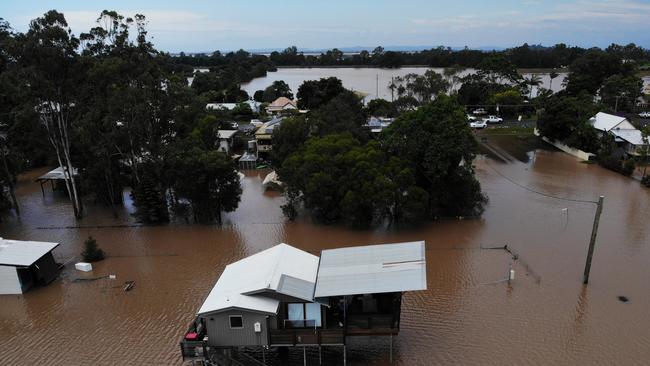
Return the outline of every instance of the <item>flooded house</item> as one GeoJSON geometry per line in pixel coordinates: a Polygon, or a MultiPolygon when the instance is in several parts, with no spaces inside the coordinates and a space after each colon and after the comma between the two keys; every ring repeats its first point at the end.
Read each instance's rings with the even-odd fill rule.
{"type": "Polygon", "coordinates": [[[231,264],[226,267],[197,313],[196,319],[191,325],[181,342],[183,359],[200,360],[218,364],[228,364],[234,350],[249,348],[266,349],[280,347],[318,347],[319,355],[322,346],[342,347],[344,364],[346,339],[356,336],[387,336],[391,338],[399,333],[402,296],[405,291],[426,290],[425,244],[421,241],[392,244],[373,245],[324,250],[320,257],[286,244],[280,244],[231,264]]]}
{"type": "Polygon", "coordinates": [[[34,286],[39,285],[46,285],[55,279],[58,273],[58,267],[51,252],[60,244],[49,242],[26,241],[10,240],[0,238],[0,295],[13,294],[22,294],[34,286]]]}
{"type": "Polygon", "coordinates": [[[599,112],[588,121],[598,132],[599,136],[606,134],[610,135],[614,138],[614,142],[623,153],[629,156],[638,156],[643,154],[648,146],[644,140],[642,132],[635,127],[630,121],[623,117],[602,112],[599,112]]]}
{"type": "Polygon", "coordinates": [[[259,127],[255,133],[255,142],[257,149],[257,153],[263,155],[267,155],[271,152],[272,148],[272,138],[275,128],[279,127],[282,123],[284,119],[283,117],[273,117],[272,119],[266,122],[259,127]]]}

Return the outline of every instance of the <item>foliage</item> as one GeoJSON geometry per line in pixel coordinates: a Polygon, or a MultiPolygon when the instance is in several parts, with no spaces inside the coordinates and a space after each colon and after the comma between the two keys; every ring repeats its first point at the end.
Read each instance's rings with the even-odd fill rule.
{"type": "Polygon", "coordinates": [[[566,91],[569,95],[576,96],[581,92],[586,92],[592,95],[596,95],[606,79],[614,75],[621,75],[622,78],[626,78],[634,74],[635,67],[633,63],[624,63],[622,59],[614,54],[597,49],[591,49],[582,56],[576,59],[570,66],[570,72],[567,79],[566,91]]]}
{"type": "Polygon", "coordinates": [[[602,86],[599,91],[602,102],[613,110],[632,112],[637,100],[642,94],[643,82],[641,78],[635,75],[624,76],[620,74],[616,74],[606,78],[603,82],[602,86]]]}
{"type": "Polygon", "coordinates": [[[396,221],[403,217],[410,219],[422,219],[422,205],[426,200],[426,193],[414,184],[415,180],[407,164],[394,157],[389,159],[376,141],[363,145],[350,134],[339,134],[310,139],[303,148],[286,159],[280,171],[281,179],[289,185],[289,204],[282,210],[290,216],[295,215],[296,196],[300,198],[317,221],[327,223],[342,221],[352,227],[365,227],[386,218],[396,221]]]}
{"type": "Polygon", "coordinates": [[[133,189],[131,193],[136,209],[135,216],[139,222],[150,224],[166,223],[169,219],[167,201],[162,191],[160,183],[161,180],[154,171],[154,167],[151,163],[143,167],[140,181],[137,186],[133,189]]]}
{"type": "Polygon", "coordinates": [[[427,211],[429,217],[450,216],[472,216],[481,214],[486,199],[481,192],[479,183],[474,176],[474,170],[471,164],[478,150],[478,146],[467,123],[464,110],[454,97],[440,96],[436,101],[426,104],[415,111],[400,116],[381,136],[390,156],[395,156],[410,163],[410,169],[415,173],[416,185],[428,193],[427,211]]]}
{"type": "Polygon", "coordinates": [[[306,120],[304,116],[286,117],[282,122],[282,124],[274,129],[272,143],[271,158],[273,166],[277,167],[281,167],[283,161],[293,153],[300,150],[310,135],[310,123],[306,120]]]}
{"type": "Polygon", "coordinates": [[[299,87],[297,95],[298,101],[298,107],[301,109],[315,109],[327,103],[335,97],[344,92],[345,90],[340,79],[333,77],[323,78],[319,80],[307,80],[299,87]]]}
{"type": "Polygon", "coordinates": [[[385,117],[396,117],[398,113],[395,104],[390,102],[383,99],[372,99],[367,104],[364,109],[364,113],[366,116],[385,117]]]}
{"type": "Polygon", "coordinates": [[[309,117],[309,121],[313,128],[316,135],[323,136],[328,134],[349,132],[359,138],[365,139],[364,131],[362,127],[366,120],[362,110],[362,105],[358,96],[351,91],[345,90],[311,112],[309,117]]]}
{"type": "Polygon", "coordinates": [[[598,110],[598,106],[593,103],[592,97],[586,94],[582,94],[578,97],[568,96],[563,93],[558,93],[547,100],[538,119],[537,124],[540,134],[553,140],[562,141],[570,146],[589,152],[597,152],[599,148],[598,138],[595,129],[588,122],[591,117],[595,115],[598,110]]]}
{"type": "Polygon", "coordinates": [[[430,101],[441,92],[446,91],[450,84],[441,74],[439,74],[433,70],[426,70],[422,76],[414,73],[410,73],[402,77],[396,77],[393,83],[397,88],[400,97],[405,93],[410,97],[416,97],[420,103],[424,103],[430,101]]]}
{"type": "Polygon", "coordinates": [[[193,137],[169,147],[167,159],[168,163],[167,178],[177,198],[187,200],[190,204],[195,222],[209,222],[216,221],[221,223],[221,211],[230,212],[236,209],[240,200],[242,190],[234,161],[221,152],[203,147],[201,143],[193,137]]]}
{"type": "Polygon", "coordinates": [[[103,250],[99,248],[95,239],[90,235],[84,242],[84,249],[81,254],[85,262],[94,262],[103,260],[105,258],[105,254],[103,250]]]}
{"type": "Polygon", "coordinates": [[[293,100],[293,94],[288,84],[281,80],[279,81],[275,81],[263,91],[261,102],[272,102],[280,97],[285,97],[293,100]]]}

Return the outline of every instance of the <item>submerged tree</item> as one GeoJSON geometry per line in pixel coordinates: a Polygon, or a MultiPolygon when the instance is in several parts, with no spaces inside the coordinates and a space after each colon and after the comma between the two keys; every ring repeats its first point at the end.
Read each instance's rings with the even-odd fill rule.
{"type": "Polygon", "coordinates": [[[21,38],[22,44],[21,55],[19,63],[31,93],[37,104],[36,108],[39,113],[41,121],[48,133],[48,138],[55,151],[59,165],[63,170],[66,187],[73,206],[75,217],[81,218],[83,213],[81,198],[78,190],[71,153],[71,143],[73,136],[73,123],[75,119],[76,95],[78,87],[80,72],[79,58],[76,52],[79,45],[79,40],[73,36],[63,15],[51,9],[42,17],[31,21],[29,31],[21,38]]]}
{"type": "Polygon", "coordinates": [[[103,260],[105,258],[105,254],[103,250],[99,248],[95,239],[90,235],[84,242],[84,250],[81,254],[85,262],[94,262],[103,260]]]}
{"type": "Polygon", "coordinates": [[[480,185],[475,177],[472,162],[478,150],[478,145],[467,123],[464,110],[454,98],[442,95],[434,102],[425,105],[414,111],[401,115],[382,135],[382,141],[389,154],[409,163],[416,180],[416,184],[428,194],[427,211],[431,218],[442,216],[474,216],[482,213],[487,198],[482,194],[480,185]]]}

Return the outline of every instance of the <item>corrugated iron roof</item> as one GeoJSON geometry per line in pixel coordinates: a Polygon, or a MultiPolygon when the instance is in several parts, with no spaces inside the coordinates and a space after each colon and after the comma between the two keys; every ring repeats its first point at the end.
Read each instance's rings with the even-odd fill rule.
{"type": "Polygon", "coordinates": [[[201,307],[198,313],[201,314],[217,312],[232,308],[236,308],[272,314],[276,313],[279,304],[279,300],[264,296],[264,292],[274,292],[305,299],[311,301],[316,280],[319,258],[311,254],[283,243],[238,261],[227,266],[201,307]]]}
{"type": "Polygon", "coordinates": [[[19,266],[29,266],[54,249],[60,244],[51,242],[27,241],[9,240],[0,238],[0,265],[19,266]]]}
{"type": "Polygon", "coordinates": [[[322,252],[315,292],[315,298],[334,296],[423,290],[427,289],[426,276],[426,257],[424,241],[354,247],[326,250],[322,252]]]}

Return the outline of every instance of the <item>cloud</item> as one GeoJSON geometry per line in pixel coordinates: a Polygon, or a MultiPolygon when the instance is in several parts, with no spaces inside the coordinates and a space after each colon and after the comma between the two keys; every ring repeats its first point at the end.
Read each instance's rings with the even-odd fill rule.
{"type": "MultiPolygon", "coordinates": [[[[484,28],[503,27],[509,27],[525,29],[539,29],[563,27],[568,32],[576,28],[594,28],[598,29],[628,25],[640,25],[645,28],[649,27],[647,21],[650,17],[650,4],[626,0],[621,1],[599,0],[591,0],[560,4],[540,14],[527,15],[521,12],[495,12],[478,15],[462,15],[427,19],[421,18],[411,19],[412,23],[418,26],[430,28],[440,31],[457,31],[484,28]]],[[[524,4],[535,3],[529,1],[524,4]]]]}

